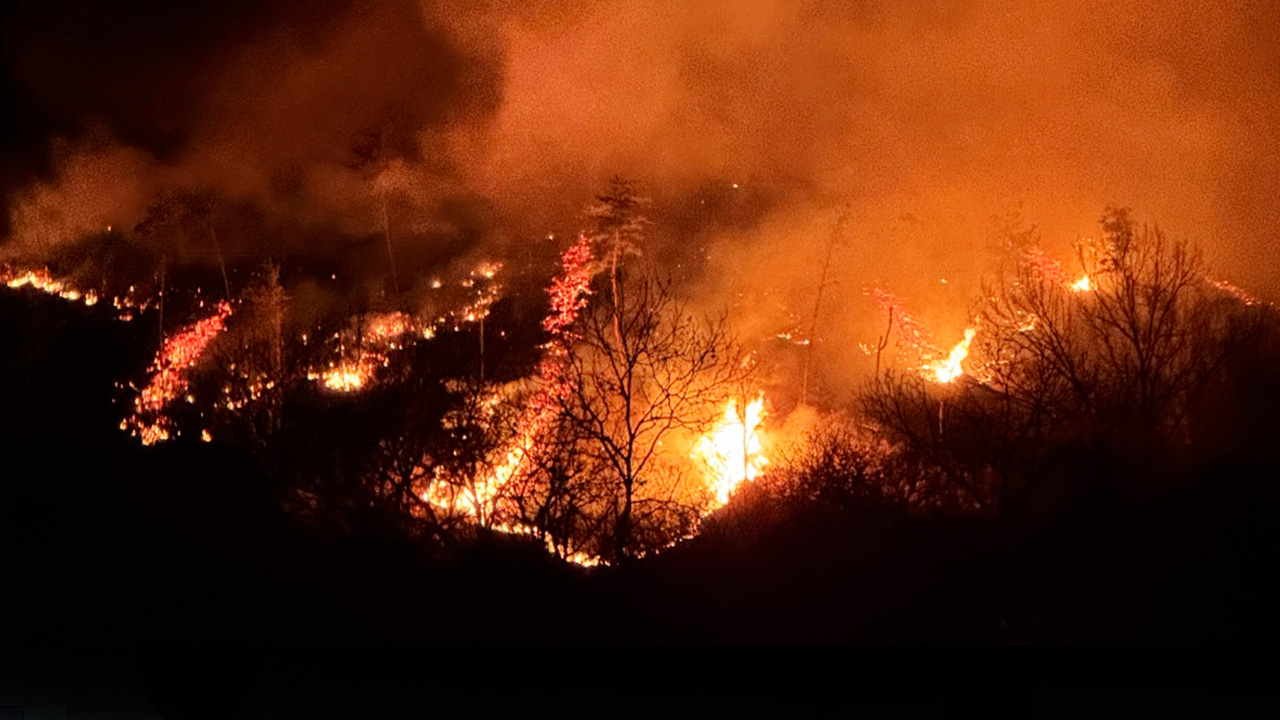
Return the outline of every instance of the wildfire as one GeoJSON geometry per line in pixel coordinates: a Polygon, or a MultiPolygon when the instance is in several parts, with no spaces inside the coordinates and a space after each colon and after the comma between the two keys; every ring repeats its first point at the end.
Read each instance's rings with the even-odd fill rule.
{"type": "Polygon", "coordinates": [[[1070,284],[1070,289],[1074,292],[1088,292],[1094,289],[1089,276],[1086,273],[1074,282],[1070,284]]]}
{"type": "Polygon", "coordinates": [[[82,302],[87,306],[94,306],[100,300],[95,292],[89,291],[82,292],[61,281],[55,279],[44,269],[26,271],[14,274],[5,273],[3,279],[6,285],[11,288],[16,289],[29,286],[51,295],[57,296],[72,302],[82,302]]]}
{"type": "Polygon", "coordinates": [[[1025,260],[1037,273],[1045,281],[1052,284],[1070,284],[1070,277],[1060,263],[1038,248],[1031,248],[1025,252],[1025,260]]]}
{"type": "MultiPolygon", "coordinates": [[[[375,368],[389,364],[389,354],[404,347],[415,339],[431,340],[446,326],[458,332],[466,325],[481,323],[489,314],[489,309],[500,295],[501,288],[495,279],[503,266],[499,263],[484,263],[458,284],[464,288],[475,288],[478,279],[484,282],[484,286],[474,291],[472,300],[458,308],[427,320],[397,311],[366,316],[358,332],[350,328],[343,333],[335,333],[333,340],[338,341],[337,359],[329,362],[324,368],[307,372],[307,379],[321,382],[328,390],[350,393],[362,390],[372,381],[375,368]],[[352,346],[360,348],[354,353],[348,349],[352,346]]],[[[442,287],[439,279],[431,282],[433,288],[442,287]]]]}
{"type": "Polygon", "coordinates": [[[411,318],[407,314],[400,312],[393,312],[371,316],[364,330],[364,337],[367,342],[387,342],[410,332],[412,328],[411,318]]]}
{"type": "Polygon", "coordinates": [[[976,329],[972,328],[965,328],[964,339],[953,348],[947,358],[926,365],[926,376],[935,382],[942,384],[951,383],[964,373],[962,364],[968,355],[970,346],[976,334],[976,329]]]}
{"type": "Polygon", "coordinates": [[[1254,306],[1264,304],[1261,300],[1228,281],[1210,277],[1206,278],[1210,285],[1224,292],[1240,301],[1243,304],[1247,306],[1254,306]]]}
{"type": "MultiPolygon", "coordinates": [[[[585,567],[594,567],[602,564],[601,558],[581,551],[558,547],[553,539],[549,536],[545,536],[544,541],[548,551],[553,554],[561,556],[566,561],[585,567]]],[[[522,524],[500,524],[490,528],[499,532],[515,535],[524,535],[536,538],[543,534],[535,528],[522,524]]]]}
{"type": "MultiPolygon", "coordinates": [[[[572,337],[572,327],[588,299],[593,271],[590,237],[584,234],[562,254],[562,269],[549,288],[551,309],[543,321],[543,327],[551,337],[539,366],[537,390],[519,420],[516,440],[497,454],[497,459],[481,477],[472,479],[462,493],[451,492],[447,483],[435,483],[423,499],[451,512],[458,512],[483,520],[483,513],[493,506],[503,487],[519,472],[527,457],[537,449],[537,440],[545,431],[558,409],[559,403],[569,390],[564,383],[564,369],[568,354],[561,340],[572,337]]],[[[485,266],[478,272],[487,278],[497,266],[485,266]]]]}
{"type": "Polygon", "coordinates": [[[308,379],[319,380],[329,389],[340,392],[352,392],[363,388],[372,377],[375,361],[368,356],[363,356],[352,362],[341,362],[320,373],[308,373],[308,379]]]}
{"type": "Polygon", "coordinates": [[[914,357],[932,357],[937,352],[931,341],[930,335],[923,326],[906,308],[906,304],[901,298],[877,287],[867,292],[879,305],[887,320],[892,323],[901,350],[914,357]]]}
{"type": "MultiPolygon", "coordinates": [[[[893,319],[900,347],[905,350],[921,364],[915,366],[925,379],[941,384],[949,384],[965,373],[963,365],[969,354],[969,350],[977,330],[971,327],[964,330],[964,338],[954,346],[945,358],[939,359],[940,351],[933,343],[929,334],[924,329],[921,323],[906,310],[904,302],[899,298],[877,287],[868,293],[876,300],[888,317],[893,319]]],[[[1042,255],[1028,254],[1043,272],[1054,272],[1057,266],[1052,260],[1042,255]]],[[[870,348],[864,345],[864,352],[870,353],[870,348]]]]}
{"type": "Polygon", "coordinates": [[[232,311],[230,304],[223,302],[218,304],[214,314],[193,324],[166,340],[152,363],[150,380],[135,399],[133,415],[121,424],[121,429],[127,429],[146,446],[169,439],[173,421],[162,413],[171,401],[187,392],[187,371],[195,365],[211,341],[225,328],[225,324],[232,311]]]}
{"type": "MultiPolygon", "coordinates": [[[[81,303],[87,307],[97,306],[102,299],[94,290],[80,290],[63,280],[56,279],[44,268],[16,271],[0,269],[0,282],[12,289],[30,288],[75,303],[81,303]]],[[[127,295],[122,297],[110,297],[110,303],[115,310],[114,318],[121,321],[131,321],[134,317],[134,311],[146,311],[152,306],[151,301],[138,301],[132,296],[136,289],[131,286],[127,295]]]]}
{"type": "Polygon", "coordinates": [[[693,450],[694,457],[705,463],[710,472],[709,479],[710,489],[716,494],[712,510],[727,503],[733,491],[745,481],[755,480],[770,462],[764,453],[761,429],[765,416],[763,393],[740,412],[737,399],[730,400],[720,421],[708,434],[699,439],[693,450]]]}

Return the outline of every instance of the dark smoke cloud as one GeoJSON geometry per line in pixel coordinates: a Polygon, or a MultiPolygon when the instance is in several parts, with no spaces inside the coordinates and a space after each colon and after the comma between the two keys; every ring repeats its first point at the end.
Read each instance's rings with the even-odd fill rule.
{"type": "Polygon", "coordinates": [[[240,2],[29,3],[15,8],[6,23],[6,71],[24,133],[11,134],[6,150],[28,162],[11,176],[10,243],[22,251],[47,252],[111,225],[124,230],[136,226],[159,200],[193,193],[216,199],[222,225],[245,225],[246,212],[259,218],[254,236],[226,234],[231,251],[305,252],[314,249],[315,228],[326,228],[337,244],[379,231],[384,200],[398,232],[413,236],[438,230],[404,212],[424,206],[443,221],[469,192],[458,184],[444,138],[491,114],[499,101],[497,57],[468,49],[426,10],[411,2],[305,2],[269,4],[240,2]]]}
{"type": "Polygon", "coordinates": [[[932,1],[705,0],[420,2],[116,3],[109,9],[64,1],[21,5],[6,23],[6,92],[20,111],[7,120],[5,155],[22,160],[6,177],[15,200],[9,247],[52,247],[112,221],[131,227],[158,195],[181,188],[209,188],[259,220],[241,222],[241,249],[288,249],[386,274],[369,249],[379,236],[381,198],[389,198],[393,230],[410,266],[429,267],[472,253],[504,253],[527,238],[577,230],[580,208],[615,173],[634,177],[654,199],[654,255],[696,261],[704,274],[699,291],[712,304],[738,304],[744,335],[764,339],[810,323],[819,261],[839,215],[847,215],[821,320],[823,363],[849,378],[867,361],[856,349],[879,333],[879,317],[861,290],[880,282],[909,299],[944,344],[956,341],[983,269],[992,217],[1015,207],[1062,253],[1077,236],[1094,235],[1102,208],[1116,203],[1203,247],[1221,275],[1274,299],[1280,245],[1280,17],[1270,2],[932,1]]]}

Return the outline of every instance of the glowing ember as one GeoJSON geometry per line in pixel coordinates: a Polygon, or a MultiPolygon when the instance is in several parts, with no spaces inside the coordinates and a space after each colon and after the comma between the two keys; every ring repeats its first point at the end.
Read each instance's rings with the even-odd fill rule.
{"type": "Polygon", "coordinates": [[[902,299],[880,288],[875,288],[867,292],[878,304],[887,319],[891,318],[900,349],[906,352],[909,356],[925,358],[936,356],[937,350],[933,345],[929,334],[915,317],[906,310],[905,303],[902,299]]]}
{"type": "MultiPolygon", "coordinates": [[[[495,279],[502,266],[498,263],[486,263],[459,284],[465,288],[476,287],[476,277],[483,278],[484,286],[476,290],[470,303],[428,320],[423,320],[399,311],[364,316],[358,328],[352,327],[333,335],[337,359],[329,362],[325,367],[307,372],[307,379],[321,382],[329,390],[347,393],[357,392],[369,386],[377,366],[388,366],[391,352],[403,349],[414,339],[431,340],[447,325],[457,332],[466,324],[481,323],[489,314],[489,309],[499,297],[501,288],[495,279]],[[353,354],[352,347],[360,348],[353,354]]],[[[443,286],[439,280],[433,280],[431,286],[437,288],[443,286]]]]}
{"type": "MultiPolygon", "coordinates": [[[[601,565],[602,561],[599,557],[580,551],[557,547],[553,539],[547,535],[545,542],[548,551],[571,563],[586,567],[593,567],[601,565]]],[[[542,535],[537,529],[523,524],[500,524],[492,527],[491,529],[508,534],[519,535],[525,535],[536,538],[542,535]]]]}
{"type": "MultiPolygon", "coordinates": [[[[976,334],[976,328],[965,329],[964,339],[954,346],[945,358],[937,359],[941,353],[921,324],[906,309],[902,299],[880,289],[875,289],[869,293],[874,297],[888,317],[893,318],[900,347],[907,352],[909,357],[919,358],[908,362],[921,364],[913,366],[929,381],[944,384],[953,382],[964,373],[963,364],[969,353],[970,346],[976,334]]],[[[1044,270],[1055,273],[1056,264],[1045,256],[1031,256],[1039,258],[1044,270]]]]}
{"type": "Polygon", "coordinates": [[[224,301],[217,306],[215,314],[199,321],[166,340],[152,363],[150,380],[135,399],[135,412],[121,427],[129,429],[132,435],[139,437],[144,445],[150,445],[169,439],[173,421],[162,412],[174,399],[186,393],[187,383],[186,371],[195,366],[209,344],[224,328],[233,308],[224,301]]]}
{"type": "Polygon", "coordinates": [[[968,355],[970,346],[976,334],[976,329],[967,327],[964,334],[964,339],[953,348],[947,358],[930,364],[926,368],[928,378],[935,382],[943,384],[951,383],[964,373],[962,363],[968,355]]]}
{"type": "Polygon", "coordinates": [[[551,298],[551,309],[543,321],[543,327],[551,337],[539,366],[537,390],[517,423],[517,439],[497,455],[488,472],[481,477],[470,479],[461,494],[451,491],[448,483],[436,483],[424,497],[426,501],[453,512],[460,512],[483,522],[503,488],[518,472],[530,454],[536,451],[538,438],[545,432],[569,389],[564,380],[567,351],[562,340],[573,337],[572,328],[581,310],[587,303],[593,274],[590,236],[584,234],[562,254],[562,271],[553,281],[549,291],[551,298]]]}
{"type": "Polygon", "coordinates": [[[736,399],[730,400],[721,419],[711,432],[699,439],[694,448],[694,457],[704,462],[710,471],[709,483],[715,495],[713,509],[725,505],[734,490],[745,481],[757,479],[769,461],[763,450],[763,442],[760,431],[765,415],[763,394],[746,405],[745,411],[740,411],[736,399]]]}
{"type": "Polygon", "coordinates": [[[408,333],[413,329],[411,319],[407,314],[400,312],[392,312],[372,316],[364,329],[364,337],[367,342],[374,342],[391,340],[408,333]]]}
{"type": "Polygon", "coordinates": [[[1264,304],[1261,300],[1228,281],[1216,279],[1210,277],[1206,279],[1212,286],[1230,295],[1238,300],[1243,304],[1247,306],[1254,306],[1264,304]]]}

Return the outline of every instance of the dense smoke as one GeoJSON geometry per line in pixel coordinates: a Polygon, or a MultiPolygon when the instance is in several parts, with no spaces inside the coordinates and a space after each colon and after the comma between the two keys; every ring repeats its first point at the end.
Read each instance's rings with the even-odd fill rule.
{"type": "MultiPolygon", "coordinates": [[[[530,239],[575,232],[583,205],[616,174],[634,178],[653,199],[653,254],[699,273],[698,293],[711,306],[732,305],[739,330],[751,341],[798,339],[811,324],[822,265],[839,219],[815,349],[834,393],[868,361],[856,344],[873,342],[884,322],[862,291],[878,283],[907,299],[944,345],[959,340],[966,309],[989,262],[988,239],[1019,212],[1061,254],[1076,237],[1095,234],[1103,206],[1119,204],[1204,248],[1218,274],[1274,298],[1280,224],[1280,22],[1268,3],[941,2],[641,1],[623,3],[531,2],[299,2],[95,3],[20,2],[5,21],[6,118],[3,184],[10,206],[4,252],[23,259],[48,257],[107,228],[134,229],[161,199],[190,192],[216,198],[216,224],[233,262],[287,256],[389,286],[383,223],[394,237],[404,285],[460,258],[508,259],[530,239]]],[[[187,233],[174,256],[195,264],[213,260],[198,233],[187,233]]]]}

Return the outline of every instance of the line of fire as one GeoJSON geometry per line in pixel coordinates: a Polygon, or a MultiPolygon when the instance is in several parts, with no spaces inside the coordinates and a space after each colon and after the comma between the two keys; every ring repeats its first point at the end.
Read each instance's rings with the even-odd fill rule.
{"type": "Polygon", "coordinates": [[[97,3],[45,0],[0,12],[0,489],[0,559],[49,588],[21,599],[36,628],[71,627],[91,634],[309,636],[334,626],[353,636],[478,639],[915,640],[1015,643],[1280,638],[1268,576],[1280,549],[1280,313],[1279,309],[1280,37],[1275,14],[1256,4],[1173,11],[1171,3],[869,3],[698,1],[447,3],[424,0],[97,3]]]}
{"type": "MultiPolygon", "coordinates": [[[[484,349],[508,333],[485,319],[503,302],[502,263],[485,261],[453,280],[427,278],[428,291],[448,296],[430,312],[398,308],[354,315],[332,329],[315,326],[291,335],[290,302],[277,266],[267,265],[236,295],[161,288],[153,298],[78,287],[44,267],[6,269],[2,281],[13,291],[42,293],[94,309],[115,321],[155,324],[158,347],[145,375],[120,383],[129,410],[118,426],[144,446],[182,440],[251,444],[269,455],[299,401],[353,405],[434,382],[438,395],[423,397],[428,422],[379,439],[359,484],[371,506],[389,505],[420,532],[457,534],[475,528],[534,537],[556,556],[585,566],[655,553],[697,533],[700,521],[724,508],[746,484],[794,494],[824,471],[821,452],[853,452],[865,473],[906,462],[932,465],[919,476],[878,478],[878,492],[907,506],[946,505],[978,511],[1002,503],[1020,479],[1015,457],[961,459],[957,446],[998,421],[1001,447],[1041,436],[1077,414],[1135,408],[1166,437],[1188,443],[1193,397],[1218,379],[1233,347],[1274,321],[1274,310],[1231,284],[1211,278],[1191,250],[1153,230],[1136,230],[1125,211],[1108,211],[1106,238],[1077,243],[1074,273],[1033,245],[1015,248],[956,344],[940,348],[903,300],[880,287],[865,289],[883,313],[885,333],[859,350],[875,357],[876,370],[856,411],[808,404],[808,398],[767,394],[760,368],[766,349],[731,337],[724,320],[698,316],[683,307],[670,279],[642,261],[644,200],[621,180],[591,208],[595,222],[563,250],[549,285],[532,374],[514,374],[484,349]],[[456,354],[451,372],[432,378],[436,352],[456,354]],[[458,347],[437,350],[444,335],[458,347]]],[[[303,507],[323,508],[322,488],[289,488],[303,507]]],[[[803,354],[818,337],[784,335],[803,354]]]]}

